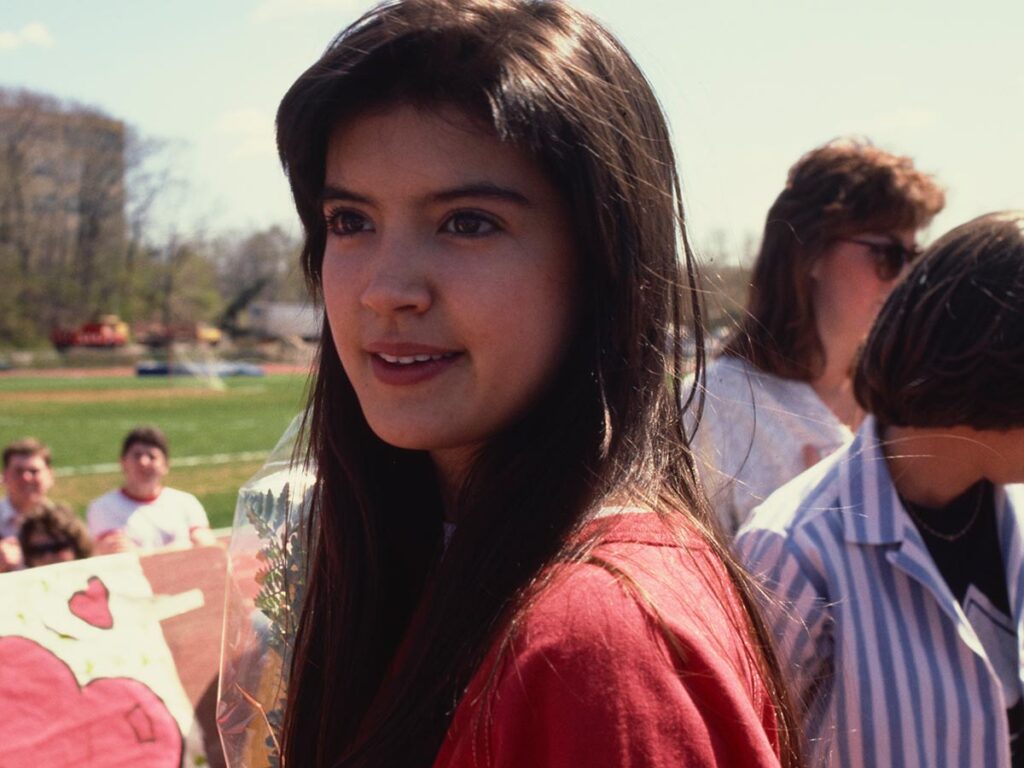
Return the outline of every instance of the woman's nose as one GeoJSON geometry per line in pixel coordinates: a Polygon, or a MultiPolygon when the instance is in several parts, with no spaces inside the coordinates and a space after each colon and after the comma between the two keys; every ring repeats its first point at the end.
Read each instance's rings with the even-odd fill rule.
{"type": "Polygon", "coordinates": [[[421,313],[427,310],[431,304],[432,294],[428,265],[424,257],[415,244],[397,239],[390,242],[385,241],[371,260],[360,299],[364,306],[379,315],[385,316],[397,313],[421,313]]]}

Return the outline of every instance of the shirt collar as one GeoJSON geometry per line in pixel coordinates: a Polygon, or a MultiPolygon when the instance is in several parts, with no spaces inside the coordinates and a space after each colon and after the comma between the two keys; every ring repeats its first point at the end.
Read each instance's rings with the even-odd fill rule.
{"type": "Polygon", "coordinates": [[[852,543],[879,545],[901,543],[906,537],[906,529],[911,523],[901,503],[891,478],[874,417],[868,416],[864,420],[847,452],[848,460],[839,465],[839,489],[845,540],[852,543]]]}
{"type": "MultiPolygon", "coordinates": [[[[897,544],[902,542],[910,535],[917,539],[918,534],[895,489],[881,443],[876,420],[873,416],[867,416],[847,451],[847,460],[839,463],[839,494],[843,512],[842,517],[845,538],[847,542],[874,545],[897,544]]],[[[995,487],[996,512],[1004,551],[1011,546],[1009,542],[1020,539],[1022,533],[1019,516],[1024,511],[1024,490],[1021,486],[995,487]]]]}

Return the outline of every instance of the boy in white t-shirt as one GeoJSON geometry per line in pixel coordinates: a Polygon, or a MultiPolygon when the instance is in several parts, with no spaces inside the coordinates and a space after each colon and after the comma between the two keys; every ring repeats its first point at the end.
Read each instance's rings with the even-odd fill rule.
{"type": "Polygon", "coordinates": [[[109,492],[90,503],[87,512],[88,527],[95,540],[97,554],[154,549],[171,546],[205,545],[215,543],[206,513],[198,499],[191,494],[162,486],[169,468],[167,439],[156,427],[140,427],[131,431],[123,441],[120,461],[125,480],[123,487],[109,492]]]}

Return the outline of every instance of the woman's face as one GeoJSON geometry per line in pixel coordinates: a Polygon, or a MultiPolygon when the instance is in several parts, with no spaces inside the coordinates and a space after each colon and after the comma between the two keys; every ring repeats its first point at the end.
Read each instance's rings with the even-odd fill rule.
{"type": "Polygon", "coordinates": [[[899,244],[910,251],[915,250],[915,230],[900,230],[891,232],[862,232],[836,241],[818,259],[812,268],[812,294],[819,332],[827,350],[839,346],[846,348],[858,346],[868,332],[882,305],[898,279],[906,270],[906,265],[893,271],[886,263],[883,252],[888,245],[899,244]]]}
{"type": "Polygon", "coordinates": [[[328,230],[322,270],[324,300],[334,343],[371,429],[385,442],[403,448],[429,451],[448,481],[456,479],[479,446],[525,413],[560,363],[574,328],[576,264],[572,230],[565,203],[530,155],[498,139],[455,108],[426,111],[401,105],[366,114],[336,127],[328,145],[323,208],[328,230]]]}

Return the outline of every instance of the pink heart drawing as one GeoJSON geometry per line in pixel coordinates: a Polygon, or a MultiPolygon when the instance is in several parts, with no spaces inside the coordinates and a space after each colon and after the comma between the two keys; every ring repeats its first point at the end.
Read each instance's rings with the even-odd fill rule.
{"type": "Polygon", "coordinates": [[[70,612],[82,620],[100,629],[111,629],[113,625],[113,618],[109,608],[109,592],[105,585],[100,578],[94,576],[89,578],[87,588],[74,593],[68,603],[70,612]]]}
{"type": "Polygon", "coordinates": [[[0,741],[3,746],[2,765],[7,768],[179,768],[183,753],[183,740],[177,724],[164,703],[152,690],[138,680],[126,678],[97,678],[81,688],[72,672],[61,659],[32,640],[17,636],[0,637],[0,741]]]}

